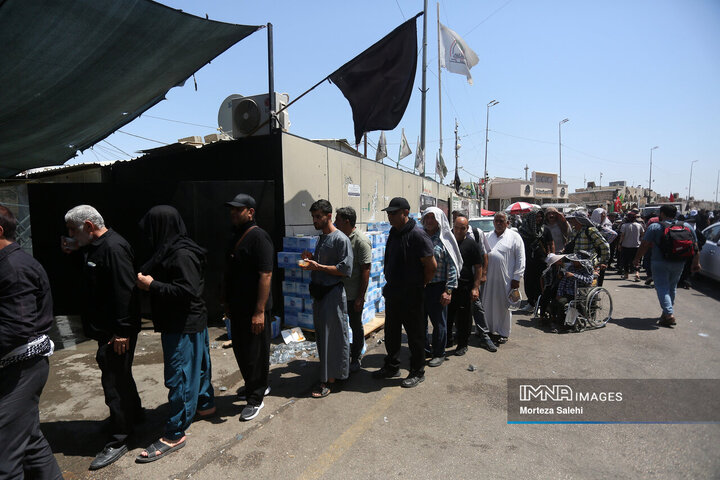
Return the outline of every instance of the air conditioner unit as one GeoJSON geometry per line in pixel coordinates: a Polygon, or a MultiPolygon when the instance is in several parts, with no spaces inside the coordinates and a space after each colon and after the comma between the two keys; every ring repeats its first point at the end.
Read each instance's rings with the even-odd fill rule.
{"type": "MultiPolygon", "coordinates": [[[[238,95],[234,95],[225,100],[221,106],[221,110],[230,108],[231,127],[220,125],[225,132],[231,133],[233,138],[238,138],[250,136],[265,135],[269,133],[269,124],[262,125],[270,119],[270,103],[268,94],[264,94],[247,97],[242,97],[238,95]]],[[[283,111],[277,116],[278,122],[277,127],[287,132],[290,125],[288,111],[283,111]]],[[[282,109],[289,103],[289,95],[275,93],[275,111],[282,109]]]]}

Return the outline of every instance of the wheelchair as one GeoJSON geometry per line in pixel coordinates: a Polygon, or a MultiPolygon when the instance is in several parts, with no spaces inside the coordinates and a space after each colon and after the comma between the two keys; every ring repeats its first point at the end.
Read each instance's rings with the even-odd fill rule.
{"type": "MultiPolygon", "coordinates": [[[[611,318],[613,308],[612,297],[606,288],[597,286],[594,280],[593,285],[586,287],[575,287],[575,297],[565,305],[565,325],[570,327],[572,331],[578,332],[590,329],[603,328],[611,318]]],[[[543,298],[542,293],[537,301],[533,316],[540,319],[550,317],[549,306],[552,299],[543,298]]]]}

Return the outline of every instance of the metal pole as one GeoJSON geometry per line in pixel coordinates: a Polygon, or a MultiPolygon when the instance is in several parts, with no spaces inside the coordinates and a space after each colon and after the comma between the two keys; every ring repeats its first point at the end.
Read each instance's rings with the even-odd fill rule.
{"type": "Polygon", "coordinates": [[[273,28],[272,23],[267,23],[268,37],[268,65],[269,99],[270,114],[269,129],[270,135],[276,127],[276,104],[274,92],[274,65],[273,42],[273,28]]]}
{"type": "Polygon", "coordinates": [[[562,154],[561,129],[561,125],[569,121],[569,120],[570,119],[566,118],[562,120],[561,120],[558,125],[559,141],[559,183],[562,184],[562,154]]]}
{"type": "Polygon", "coordinates": [[[690,177],[688,191],[687,202],[691,201],[690,200],[691,191],[692,175],[693,167],[694,163],[698,162],[698,160],[695,160],[691,162],[691,164],[690,177]]]}
{"type": "Polygon", "coordinates": [[[656,146],[655,146],[650,149],[650,173],[649,178],[648,195],[648,199],[650,196],[650,190],[652,190],[652,162],[653,150],[654,150],[660,147],[656,146]]]}
{"type": "MultiPolygon", "coordinates": [[[[458,167],[459,148],[458,145],[458,123],[456,118],[455,120],[455,131],[454,129],[455,137],[455,169],[457,178],[459,178],[458,167]]],[[[459,191],[459,185],[456,185],[456,192],[459,191]]]]}
{"type": "Polygon", "coordinates": [[[482,207],[487,209],[487,205],[489,198],[489,192],[487,164],[487,154],[489,138],[488,136],[489,128],[489,108],[498,104],[500,102],[494,99],[487,104],[486,113],[486,134],[484,162],[484,194],[483,203],[482,207]]]}
{"type": "MultiPolygon", "coordinates": [[[[437,6],[437,21],[438,43],[438,92],[439,114],[439,155],[442,156],[443,141],[442,118],[442,101],[441,78],[441,63],[440,40],[439,3],[438,1],[437,6]]],[[[437,173],[437,161],[436,164],[436,175],[437,173]]]]}
{"type": "Polygon", "coordinates": [[[720,170],[718,170],[718,174],[716,182],[715,202],[717,205],[718,201],[718,188],[720,185],[720,170]]]}
{"type": "Polygon", "coordinates": [[[425,155],[425,139],[426,117],[426,90],[427,54],[427,9],[428,1],[424,0],[423,31],[423,57],[422,80],[422,92],[421,115],[421,149],[425,155]]]}

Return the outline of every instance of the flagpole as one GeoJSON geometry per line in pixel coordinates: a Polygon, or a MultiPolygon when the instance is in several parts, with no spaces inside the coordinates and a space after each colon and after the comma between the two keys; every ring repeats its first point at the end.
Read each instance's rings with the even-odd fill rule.
{"type": "Polygon", "coordinates": [[[422,80],[421,124],[421,148],[424,153],[425,151],[425,139],[426,117],[426,82],[427,60],[427,9],[428,1],[424,0],[423,31],[423,57],[422,80]]]}
{"type": "MultiPolygon", "coordinates": [[[[441,62],[440,39],[440,26],[439,17],[440,13],[439,8],[439,2],[437,2],[437,29],[438,35],[437,39],[438,47],[438,92],[439,114],[439,151],[440,157],[442,154],[443,142],[442,119],[442,101],[441,78],[441,62]]],[[[437,160],[436,162],[436,178],[437,176],[437,160]]]]}

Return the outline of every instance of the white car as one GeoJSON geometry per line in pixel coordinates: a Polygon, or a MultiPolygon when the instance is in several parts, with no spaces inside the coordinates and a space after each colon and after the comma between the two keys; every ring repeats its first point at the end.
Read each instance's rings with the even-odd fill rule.
{"type": "Polygon", "coordinates": [[[700,261],[701,269],[699,273],[706,276],[714,279],[720,281],[720,223],[716,223],[705,228],[702,232],[707,241],[700,251],[700,261]]]}
{"type": "Polygon", "coordinates": [[[478,228],[485,233],[491,233],[494,229],[494,216],[484,216],[482,217],[475,217],[469,219],[469,223],[472,228],[478,228]]]}

